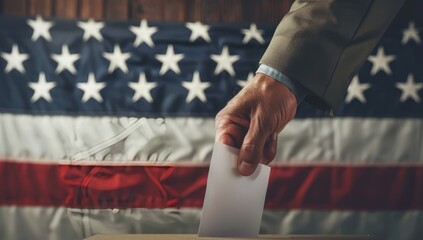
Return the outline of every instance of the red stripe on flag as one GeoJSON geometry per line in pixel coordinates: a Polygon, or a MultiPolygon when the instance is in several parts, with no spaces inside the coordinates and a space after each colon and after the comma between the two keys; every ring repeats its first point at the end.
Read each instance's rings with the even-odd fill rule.
{"type": "MultiPolygon", "coordinates": [[[[138,208],[201,207],[203,202],[208,171],[208,167],[200,166],[195,167],[183,166],[104,166],[39,164],[2,161],[0,165],[0,205],[39,206],[60,206],[82,208],[138,208]]],[[[363,210],[401,210],[410,209],[423,210],[423,166],[333,166],[329,165],[321,166],[299,166],[287,165],[272,168],[266,203],[266,209],[363,210]]]]}

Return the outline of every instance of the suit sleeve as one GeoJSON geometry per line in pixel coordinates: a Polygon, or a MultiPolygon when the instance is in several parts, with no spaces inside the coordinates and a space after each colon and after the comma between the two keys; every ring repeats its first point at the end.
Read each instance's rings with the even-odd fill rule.
{"type": "Polygon", "coordinates": [[[290,11],[282,20],[278,26],[268,48],[262,57],[261,62],[279,71],[306,88],[309,92],[305,100],[319,108],[328,114],[333,115],[336,107],[344,100],[350,81],[360,68],[402,5],[403,0],[298,0],[293,3],[290,11]]]}

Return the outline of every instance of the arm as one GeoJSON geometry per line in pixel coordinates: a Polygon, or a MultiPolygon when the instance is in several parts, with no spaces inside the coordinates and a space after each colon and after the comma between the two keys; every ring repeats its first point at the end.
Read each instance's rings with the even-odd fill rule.
{"type": "MultiPolygon", "coordinates": [[[[296,85],[304,87],[307,93],[304,99],[332,116],[335,107],[344,99],[349,83],[378,41],[402,5],[403,0],[297,0],[293,5],[290,11],[283,19],[276,30],[271,42],[261,60],[262,63],[280,72],[296,85]]],[[[241,174],[250,175],[260,162],[267,164],[276,156],[277,135],[294,116],[298,102],[293,92],[287,86],[268,75],[258,73],[251,82],[222,109],[216,117],[216,140],[229,145],[240,148],[238,163],[238,168],[241,174]]]]}
{"type": "Polygon", "coordinates": [[[293,81],[297,82],[306,88],[309,92],[305,100],[333,116],[334,109],[344,100],[347,89],[352,78],[357,72],[403,4],[404,0],[317,0],[313,1],[295,1],[290,11],[283,19],[277,28],[270,44],[262,58],[261,62],[283,73],[293,81]]]}

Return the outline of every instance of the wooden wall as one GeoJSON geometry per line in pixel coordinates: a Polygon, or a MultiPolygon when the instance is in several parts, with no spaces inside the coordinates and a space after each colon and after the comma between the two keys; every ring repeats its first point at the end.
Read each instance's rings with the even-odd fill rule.
{"type": "MultiPolygon", "coordinates": [[[[269,23],[278,23],[288,11],[293,1],[294,0],[0,0],[0,13],[6,15],[35,16],[35,15],[52,16],[62,18],[84,18],[125,20],[128,19],[139,19],[143,18],[151,20],[172,21],[200,21],[208,23],[221,22],[246,22],[269,23]]],[[[423,21],[423,0],[406,0],[398,18],[419,20],[423,21]]]]}
{"type": "Polygon", "coordinates": [[[208,23],[217,22],[247,22],[270,23],[277,23],[289,9],[291,4],[292,0],[0,0],[1,10],[4,15],[27,15],[32,16],[36,15],[49,16],[53,16],[63,18],[83,18],[106,19],[118,19],[120,20],[145,18],[151,20],[174,21],[195,21],[197,20],[208,23]]]}

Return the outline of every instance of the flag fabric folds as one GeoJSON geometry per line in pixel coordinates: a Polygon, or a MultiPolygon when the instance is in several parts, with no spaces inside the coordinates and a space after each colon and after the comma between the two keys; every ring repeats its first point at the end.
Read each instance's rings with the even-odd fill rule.
{"type": "MultiPolygon", "coordinates": [[[[80,239],[99,233],[197,233],[205,189],[209,162],[214,140],[214,116],[252,77],[276,26],[255,24],[233,24],[171,23],[148,21],[121,21],[67,20],[37,17],[31,18],[1,16],[0,21],[0,239],[80,239]]],[[[296,117],[279,136],[278,154],[273,163],[260,233],[303,234],[321,233],[330,234],[370,234],[386,239],[416,239],[423,236],[423,134],[423,66],[422,21],[395,20],[350,85],[345,101],[339,108],[335,118],[329,118],[305,103],[301,103],[296,117]]]]}

